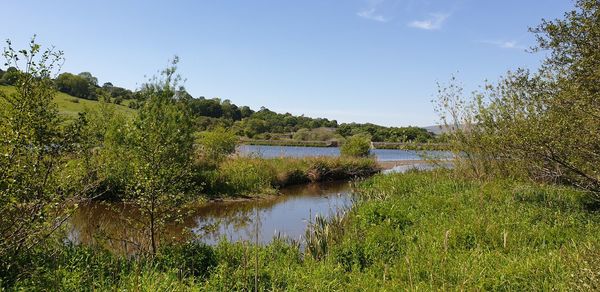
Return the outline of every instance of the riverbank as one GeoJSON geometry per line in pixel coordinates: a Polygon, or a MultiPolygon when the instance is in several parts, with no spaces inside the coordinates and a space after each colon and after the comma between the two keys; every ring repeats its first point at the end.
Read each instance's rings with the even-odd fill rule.
{"type": "MultiPolygon", "coordinates": [[[[258,140],[242,139],[239,144],[246,145],[273,146],[286,146],[309,147],[339,147],[340,145],[339,141],[331,140],[333,141],[307,141],[287,139],[283,140],[258,140]]],[[[450,149],[450,145],[446,143],[422,143],[410,142],[406,143],[392,142],[372,142],[373,148],[376,149],[390,149],[403,150],[426,151],[442,151],[450,149]]]]}
{"type": "Polygon", "coordinates": [[[345,180],[368,177],[383,170],[374,158],[330,157],[315,157],[295,158],[289,157],[269,158],[247,157],[239,156],[225,160],[214,170],[205,171],[202,175],[208,191],[209,198],[214,198],[248,196],[261,196],[275,194],[279,188],[293,185],[328,181],[345,180]]]}
{"type": "Polygon", "coordinates": [[[37,250],[34,256],[36,268],[17,282],[4,282],[12,288],[28,290],[42,287],[60,290],[75,290],[79,287],[92,287],[102,290],[162,290],[177,291],[254,290],[256,282],[259,290],[400,290],[408,288],[414,290],[593,290],[599,287],[600,215],[586,209],[581,192],[568,188],[504,180],[481,182],[458,177],[451,170],[387,175],[378,175],[357,185],[359,199],[352,209],[327,219],[309,219],[311,227],[300,242],[279,238],[266,245],[256,246],[249,242],[230,243],[224,239],[214,247],[196,243],[162,247],[154,258],[121,257],[93,247],[65,246],[37,250]]]}

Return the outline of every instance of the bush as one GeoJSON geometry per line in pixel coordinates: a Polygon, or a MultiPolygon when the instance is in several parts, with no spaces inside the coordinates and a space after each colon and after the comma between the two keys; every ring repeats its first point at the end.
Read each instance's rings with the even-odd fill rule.
{"type": "Polygon", "coordinates": [[[340,151],[342,156],[359,157],[365,157],[369,155],[371,146],[371,140],[367,135],[359,134],[348,138],[345,142],[341,147],[340,151]]]}
{"type": "Polygon", "coordinates": [[[201,133],[199,139],[197,139],[197,143],[199,146],[199,151],[201,158],[207,163],[215,165],[223,161],[224,158],[235,152],[236,145],[238,138],[230,131],[226,130],[223,128],[218,128],[214,130],[201,133]]]}

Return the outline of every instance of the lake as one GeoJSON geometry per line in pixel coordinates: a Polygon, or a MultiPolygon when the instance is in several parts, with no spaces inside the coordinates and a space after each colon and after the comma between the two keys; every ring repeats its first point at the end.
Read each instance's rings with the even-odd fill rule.
{"type": "MultiPolygon", "coordinates": [[[[276,146],[254,145],[242,145],[238,147],[237,151],[240,155],[247,156],[251,156],[253,155],[265,158],[288,157],[295,157],[299,158],[306,157],[325,156],[336,157],[340,155],[340,147],[313,147],[291,146],[276,146]]],[[[420,151],[408,150],[386,149],[372,149],[371,152],[378,161],[391,161],[414,160],[421,160],[423,155],[438,158],[449,158],[450,156],[449,152],[445,151],[420,151]]]]}

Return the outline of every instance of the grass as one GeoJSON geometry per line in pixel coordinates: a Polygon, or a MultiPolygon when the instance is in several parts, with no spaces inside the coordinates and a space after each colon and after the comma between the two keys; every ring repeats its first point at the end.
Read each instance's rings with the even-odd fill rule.
{"type": "MultiPolygon", "coordinates": [[[[59,113],[64,117],[68,119],[76,118],[80,112],[83,112],[87,108],[93,108],[97,106],[99,102],[97,101],[84,99],[75,97],[61,92],[57,92],[54,98],[54,100],[58,107],[59,113]]],[[[129,108],[125,105],[115,105],[116,111],[123,113],[127,115],[131,115],[136,111],[129,108]]],[[[16,90],[14,86],[4,86],[0,85],[0,91],[4,92],[8,94],[12,93],[16,90]]]]}
{"type": "Polygon", "coordinates": [[[286,139],[287,140],[252,140],[242,139],[240,142],[243,144],[250,145],[273,146],[287,146],[310,147],[337,147],[338,145],[337,141],[306,141],[286,139]]]}
{"type": "Polygon", "coordinates": [[[233,196],[261,194],[274,194],[278,188],[296,184],[357,178],[370,176],[379,171],[379,167],[374,159],[366,158],[328,157],[292,158],[287,157],[266,159],[254,157],[232,157],[221,163],[215,171],[207,172],[203,180],[208,182],[207,191],[212,194],[233,196]]]}
{"type": "Polygon", "coordinates": [[[67,246],[54,253],[44,252],[32,258],[35,268],[10,287],[27,290],[44,289],[68,290],[82,288],[106,290],[138,289],[144,291],[163,289],[171,291],[211,291],[254,290],[255,276],[260,290],[324,291],[470,290],[596,290],[600,288],[600,214],[586,209],[582,201],[585,194],[573,189],[502,180],[480,182],[458,178],[449,170],[425,173],[417,172],[389,175],[378,175],[357,185],[359,200],[352,209],[331,219],[316,218],[308,232],[306,245],[315,244],[314,248],[301,249],[298,243],[277,238],[266,246],[255,246],[246,242],[234,243],[223,241],[215,247],[183,247],[160,255],[154,259],[138,259],[124,258],[94,249],[67,246]],[[192,276],[190,266],[202,272],[197,276],[192,276]]]}

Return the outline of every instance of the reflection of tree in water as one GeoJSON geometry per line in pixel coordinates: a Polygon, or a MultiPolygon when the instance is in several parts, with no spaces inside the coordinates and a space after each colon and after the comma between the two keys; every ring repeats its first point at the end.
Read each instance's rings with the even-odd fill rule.
{"type": "MultiPolygon", "coordinates": [[[[308,207],[315,200],[348,192],[349,184],[337,182],[305,185],[289,187],[281,190],[282,195],[262,199],[250,200],[217,201],[204,204],[193,208],[180,224],[171,224],[167,226],[166,231],[159,240],[183,240],[193,238],[213,244],[223,237],[234,240],[245,239],[253,239],[255,234],[255,210],[258,209],[259,219],[258,226],[261,231],[264,224],[271,224],[283,221],[289,218],[274,217],[272,213],[273,208],[290,200],[305,200],[308,207]]],[[[108,203],[94,202],[87,205],[81,206],[71,220],[72,229],[69,237],[72,241],[92,245],[99,245],[108,249],[126,253],[134,253],[147,246],[148,232],[140,227],[149,225],[140,221],[144,219],[134,207],[121,203],[108,203]]],[[[269,239],[276,234],[262,234],[262,239],[269,239]]]]}

